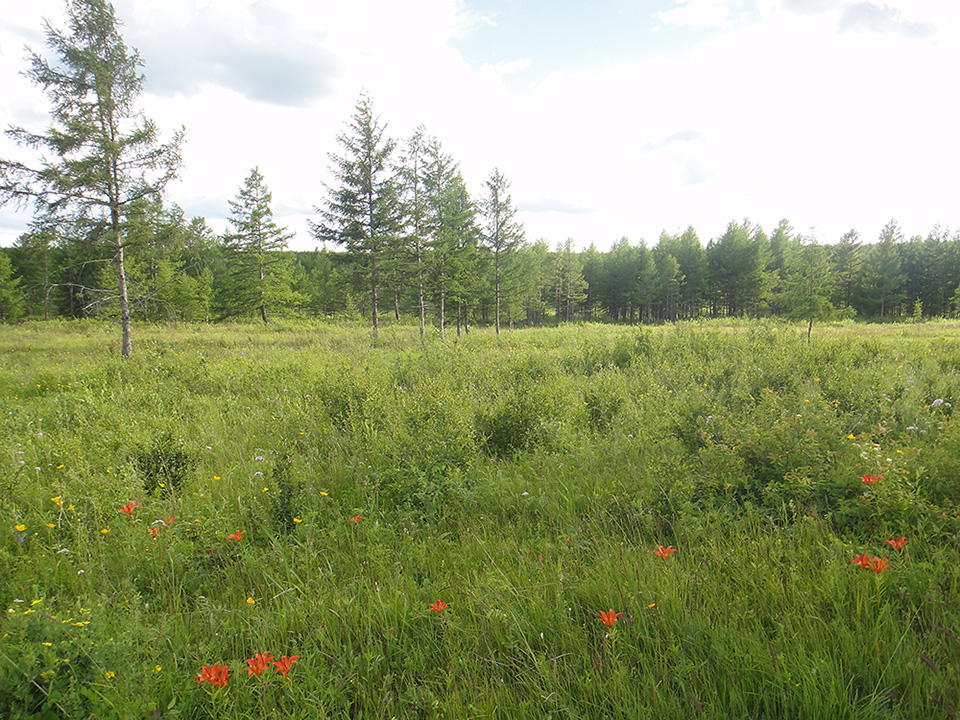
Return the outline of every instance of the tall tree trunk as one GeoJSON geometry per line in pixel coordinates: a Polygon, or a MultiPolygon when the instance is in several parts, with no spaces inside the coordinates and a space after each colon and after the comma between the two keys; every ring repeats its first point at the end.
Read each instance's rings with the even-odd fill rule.
{"type": "Polygon", "coordinates": [[[371,255],[371,289],[372,311],[372,320],[374,336],[377,337],[379,328],[378,315],[378,300],[377,293],[376,270],[376,260],[375,256],[371,255]]]}
{"type": "Polygon", "coordinates": [[[500,335],[500,312],[501,308],[500,283],[500,253],[496,251],[495,256],[495,325],[496,335],[500,335]]]}
{"type": "Polygon", "coordinates": [[[440,314],[439,320],[440,328],[440,333],[441,339],[445,339],[445,294],[443,289],[441,286],[440,293],[440,304],[439,308],[440,314]]]}
{"type": "Polygon", "coordinates": [[[417,255],[418,277],[418,305],[420,328],[420,334],[421,342],[423,342],[425,335],[425,312],[424,289],[424,281],[422,255],[419,236],[417,238],[417,255]]]}
{"type": "Polygon", "coordinates": [[[119,208],[112,202],[111,213],[111,221],[116,249],[115,260],[118,276],[118,292],[120,304],[122,336],[121,353],[122,357],[131,357],[132,350],[131,316],[128,297],[127,281],[125,271],[124,252],[120,228],[120,221],[119,208]]]}
{"type": "Polygon", "coordinates": [[[259,272],[259,277],[260,283],[259,287],[260,297],[260,310],[261,318],[264,324],[268,323],[264,293],[264,273],[262,261],[261,262],[259,272]]]}

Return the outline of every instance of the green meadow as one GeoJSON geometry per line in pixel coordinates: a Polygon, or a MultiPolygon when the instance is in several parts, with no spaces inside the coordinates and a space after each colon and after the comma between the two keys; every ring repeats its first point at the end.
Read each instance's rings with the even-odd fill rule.
{"type": "Polygon", "coordinates": [[[420,339],[416,328],[386,327],[375,340],[364,326],[292,323],[137,328],[133,358],[120,359],[113,325],[79,322],[5,326],[0,337],[0,716],[8,718],[667,718],[952,719],[960,707],[960,426],[951,421],[960,396],[960,323],[819,326],[808,345],[806,327],[758,322],[682,324],[651,328],[587,325],[420,339]]]}

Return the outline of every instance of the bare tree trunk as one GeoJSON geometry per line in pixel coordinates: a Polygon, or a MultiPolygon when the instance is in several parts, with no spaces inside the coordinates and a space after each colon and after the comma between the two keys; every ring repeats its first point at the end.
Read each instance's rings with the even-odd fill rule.
{"type": "Polygon", "coordinates": [[[422,342],[425,336],[425,313],[424,290],[424,283],[422,257],[419,236],[417,238],[417,255],[418,277],[418,304],[420,328],[420,337],[422,342]]]}
{"type": "Polygon", "coordinates": [[[500,335],[500,312],[501,308],[500,283],[500,255],[498,251],[495,255],[495,325],[496,335],[500,335]]]}
{"type": "Polygon", "coordinates": [[[445,293],[441,287],[440,296],[440,319],[439,317],[440,325],[440,333],[441,339],[445,339],[445,293]]]}
{"type": "Polygon", "coordinates": [[[121,353],[122,357],[131,357],[132,350],[131,316],[128,297],[127,281],[125,271],[124,252],[120,229],[120,221],[119,210],[114,204],[111,208],[111,220],[116,248],[115,260],[118,276],[118,292],[120,305],[122,336],[121,353]]]}
{"type": "Polygon", "coordinates": [[[268,322],[265,304],[263,282],[264,284],[264,272],[262,262],[259,269],[260,289],[260,297],[261,301],[260,306],[260,310],[261,318],[264,324],[268,322]]]}
{"type": "Polygon", "coordinates": [[[379,328],[378,315],[378,300],[377,293],[376,270],[376,258],[371,255],[371,280],[372,320],[374,336],[377,337],[379,328]]]}

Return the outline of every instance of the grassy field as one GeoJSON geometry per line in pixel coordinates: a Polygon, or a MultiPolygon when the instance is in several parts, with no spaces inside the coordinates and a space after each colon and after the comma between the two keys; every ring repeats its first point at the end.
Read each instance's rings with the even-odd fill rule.
{"type": "Polygon", "coordinates": [[[5,611],[0,648],[0,716],[10,718],[823,718],[953,718],[960,707],[960,425],[952,424],[952,407],[960,398],[960,324],[818,327],[808,346],[804,327],[761,324],[694,324],[648,329],[587,325],[419,341],[416,328],[385,328],[376,342],[366,328],[324,325],[138,327],[134,358],[119,359],[113,326],[75,323],[4,327],[0,333],[0,605],[5,611]]]}

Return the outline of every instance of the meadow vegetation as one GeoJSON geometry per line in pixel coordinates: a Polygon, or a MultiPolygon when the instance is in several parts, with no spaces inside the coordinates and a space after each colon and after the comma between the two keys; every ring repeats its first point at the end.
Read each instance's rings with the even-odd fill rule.
{"type": "Polygon", "coordinates": [[[951,410],[960,397],[960,323],[823,327],[807,345],[805,327],[765,322],[689,323],[654,328],[584,325],[419,340],[418,328],[384,327],[375,341],[364,327],[278,321],[268,326],[188,325],[139,329],[137,355],[119,358],[112,326],[90,322],[26,324],[5,328],[0,340],[0,609],[0,716],[11,718],[824,718],[955,718],[960,702],[960,429],[951,410]]]}

